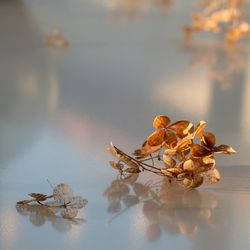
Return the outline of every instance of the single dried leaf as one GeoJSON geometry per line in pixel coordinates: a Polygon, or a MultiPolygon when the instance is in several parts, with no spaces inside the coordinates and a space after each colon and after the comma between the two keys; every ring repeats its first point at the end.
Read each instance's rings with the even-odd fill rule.
{"type": "Polygon", "coordinates": [[[206,127],[206,122],[204,121],[200,121],[196,128],[195,128],[194,132],[193,137],[197,137],[196,136],[201,134],[202,130],[206,127]]]}
{"type": "Polygon", "coordinates": [[[122,151],[112,144],[112,141],[111,143],[111,147],[108,147],[107,150],[109,152],[114,156],[120,160],[121,161],[128,165],[129,167],[133,168],[137,168],[139,167],[137,163],[122,151]]]}
{"type": "Polygon", "coordinates": [[[237,152],[230,146],[226,145],[219,145],[218,147],[214,147],[214,152],[218,153],[233,154],[237,152]]]}
{"type": "Polygon", "coordinates": [[[164,164],[165,162],[166,167],[171,168],[175,166],[176,165],[176,161],[169,156],[165,154],[163,154],[163,159],[162,157],[164,164]]]}
{"type": "Polygon", "coordinates": [[[193,144],[192,147],[192,156],[196,158],[198,158],[208,156],[213,154],[213,152],[205,148],[205,147],[198,144],[193,144]]]}
{"type": "Polygon", "coordinates": [[[158,130],[152,133],[147,139],[147,141],[148,145],[152,147],[162,145],[162,144],[165,140],[166,136],[166,131],[165,129],[161,129],[159,130],[158,130]]]}
{"type": "Polygon", "coordinates": [[[156,116],[153,122],[153,127],[157,129],[160,128],[166,128],[167,126],[170,122],[171,121],[169,117],[164,115],[160,115],[156,116]]]}
{"type": "Polygon", "coordinates": [[[188,134],[193,132],[193,124],[190,122],[186,120],[180,120],[182,121],[178,121],[174,123],[169,126],[169,129],[172,129],[176,131],[176,135],[180,138],[183,138],[188,134]]]}
{"type": "Polygon", "coordinates": [[[203,132],[202,131],[201,140],[205,146],[206,146],[210,149],[213,149],[214,145],[215,147],[216,142],[216,138],[214,134],[210,132],[203,132]]]}

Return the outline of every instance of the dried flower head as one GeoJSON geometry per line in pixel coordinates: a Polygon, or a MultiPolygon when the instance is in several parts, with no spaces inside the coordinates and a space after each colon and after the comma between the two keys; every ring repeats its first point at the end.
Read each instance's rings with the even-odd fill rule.
{"type": "Polygon", "coordinates": [[[51,33],[43,38],[43,44],[46,44],[44,45],[60,48],[67,48],[69,46],[69,42],[65,39],[62,28],[58,27],[55,27],[51,32],[51,33]]]}
{"type": "Polygon", "coordinates": [[[205,121],[200,121],[195,128],[191,121],[183,120],[171,123],[171,119],[168,116],[160,115],[154,119],[153,124],[155,131],[148,136],[141,148],[134,151],[135,158],[125,153],[112,144],[107,149],[110,153],[118,159],[118,162],[111,161],[110,163],[111,167],[119,171],[121,177],[126,178],[132,174],[141,172],[142,171],[148,171],[159,175],[166,176],[171,180],[174,180],[181,183],[188,188],[197,188],[205,182],[210,184],[218,182],[220,179],[220,174],[215,165],[215,154],[219,153],[228,154],[233,154],[237,152],[231,147],[227,145],[216,145],[216,136],[211,132],[205,131],[206,123],[205,121]],[[156,166],[155,160],[157,160],[158,165],[156,166]]]}
{"type": "Polygon", "coordinates": [[[37,203],[44,208],[55,214],[59,212],[62,217],[68,219],[72,219],[76,217],[78,213],[78,210],[86,206],[88,201],[82,197],[80,196],[75,196],[73,190],[69,185],[62,183],[53,188],[53,194],[51,195],[46,195],[38,193],[32,193],[28,195],[32,197],[32,199],[28,200],[24,200],[17,202],[18,207],[23,206],[27,207],[28,205],[33,206],[35,201],[37,203]],[[47,200],[49,200],[48,202],[42,203],[43,202],[47,200]]]}
{"type": "Polygon", "coordinates": [[[192,24],[184,27],[184,31],[186,35],[186,41],[190,40],[192,33],[195,32],[206,31],[216,33],[224,31],[225,35],[225,39],[230,43],[235,42],[249,35],[250,35],[250,26],[248,22],[242,20],[241,1],[237,1],[227,0],[223,1],[217,0],[206,1],[203,5],[203,11],[199,14],[193,12],[192,19],[192,24]]]}

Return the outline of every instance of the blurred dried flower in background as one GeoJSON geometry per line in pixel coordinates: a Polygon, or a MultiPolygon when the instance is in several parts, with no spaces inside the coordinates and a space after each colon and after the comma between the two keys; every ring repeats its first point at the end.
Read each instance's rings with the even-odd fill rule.
{"type": "Polygon", "coordinates": [[[58,27],[55,27],[51,32],[51,33],[43,38],[43,44],[47,46],[50,46],[60,48],[67,48],[69,46],[69,42],[65,39],[62,28],[58,27]]]}
{"type": "Polygon", "coordinates": [[[62,183],[53,188],[53,193],[52,195],[48,195],[37,193],[32,193],[28,195],[32,197],[32,199],[19,201],[18,200],[17,205],[20,209],[22,207],[26,209],[26,210],[33,209],[29,207],[34,207],[35,204],[37,209],[37,205],[41,206],[42,211],[49,211],[51,215],[52,214],[57,215],[55,214],[60,213],[61,217],[68,219],[72,219],[76,217],[78,213],[78,210],[86,206],[88,202],[87,200],[80,196],[75,196],[73,190],[69,185],[62,183]],[[50,201],[43,203],[41,202],[48,200],[50,201]]]}
{"type": "Polygon", "coordinates": [[[218,182],[220,179],[220,174],[215,165],[215,153],[232,154],[237,152],[231,147],[227,145],[222,145],[216,146],[216,138],[214,134],[204,130],[206,126],[206,121],[200,121],[196,127],[189,121],[183,120],[172,123],[170,117],[163,115],[158,115],[153,122],[153,126],[156,130],[147,137],[141,148],[134,151],[135,158],[125,153],[112,144],[107,149],[110,153],[118,159],[117,163],[111,161],[110,164],[114,169],[118,170],[122,178],[128,178],[131,174],[138,173],[142,171],[148,171],[160,175],[168,177],[170,181],[175,180],[187,188],[197,188],[205,182],[211,184],[218,182]],[[158,164],[160,166],[156,166],[156,159],[158,164]]]}
{"type": "Polygon", "coordinates": [[[242,9],[243,1],[237,0],[208,0],[203,2],[203,10],[199,13],[192,13],[192,24],[190,25],[184,26],[184,30],[186,37],[187,42],[191,39],[193,31],[194,32],[206,31],[214,33],[224,32],[226,41],[232,43],[237,41],[249,35],[250,35],[250,24],[242,18],[244,18],[242,9]]]}

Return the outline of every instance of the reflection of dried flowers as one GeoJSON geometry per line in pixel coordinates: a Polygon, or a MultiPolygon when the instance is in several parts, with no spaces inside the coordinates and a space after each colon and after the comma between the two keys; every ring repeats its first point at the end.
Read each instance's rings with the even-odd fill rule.
{"type": "Polygon", "coordinates": [[[107,149],[112,155],[118,158],[118,162],[111,161],[110,165],[119,171],[122,177],[143,171],[148,171],[160,175],[167,176],[170,180],[174,179],[181,182],[186,188],[194,188],[198,187],[204,182],[211,184],[220,181],[220,174],[215,165],[215,159],[214,157],[216,153],[232,154],[236,152],[233,148],[227,145],[222,145],[216,146],[216,137],[212,132],[203,131],[207,123],[201,120],[195,129],[193,124],[187,120],[183,120],[172,123],[168,116],[160,115],[153,120],[153,126],[156,130],[151,134],[143,144],[141,148],[134,151],[135,157],[130,156],[122,151],[112,144],[107,149]],[[155,162],[156,158],[160,164],[160,166],[156,166],[155,162]]]}
{"type": "Polygon", "coordinates": [[[18,213],[24,216],[28,216],[29,217],[29,221],[35,226],[40,226],[44,225],[46,221],[47,221],[51,222],[53,227],[58,231],[69,231],[72,227],[74,225],[81,225],[84,221],[84,219],[76,218],[74,218],[70,220],[66,220],[60,216],[56,216],[54,209],[48,206],[42,206],[39,204],[17,204],[16,209],[18,213]]]}
{"type": "Polygon", "coordinates": [[[196,66],[200,67],[201,65],[207,67],[208,71],[208,76],[214,83],[219,84],[222,91],[226,91],[231,90],[233,86],[241,83],[238,78],[242,75],[246,67],[247,63],[247,52],[245,48],[228,45],[222,46],[220,44],[215,45],[210,43],[206,45],[204,44],[185,47],[186,51],[191,54],[191,59],[190,63],[192,67],[196,66]]]}
{"type": "Polygon", "coordinates": [[[44,37],[43,42],[45,45],[50,46],[56,47],[59,48],[67,48],[69,46],[69,42],[64,38],[63,31],[60,27],[55,27],[51,32],[50,34],[44,37]]]}
{"type": "Polygon", "coordinates": [[[28,195],[32,197],[33,198],[28,200],[24,200],[17,202],[17,206],[24,206],[24,208],[29,209],[30,209],[34,206],[34,202],[39,204],[45,212],[46,211],[55,214],[59,212],[62,217],[67,219],[71,219],[76,217],[78,213],[78,210],[86,206],[87,202],[88,201],[80,196],[74,196],[74,192],[73,189],[68,185],[63,183],[58,185],[53,189],[53,194],[48,196],[43,194],[37,193],[32,193],[28,195]],[[44,203],[43,202],[50,199],[54,199],[44,203]]]}
{"type": "Polygon", "coordinates": [[[215,196],[210,192],[200,192],[196,190],[189,190],[173,182],[169,183],[168,181],[158,182],[157,183],[149,182],[145,184],[138,181],[138,175],[135,175],[129,178],[114,180],[109,187],[105,190],[104,195],[107,199],[109,204],[107,211],[114,215],[110,221],[110,222],[133,206],[138,204],[142,204],[142,212],[148,223],[146,224],[145,233],[148,240],[152,241],[158,239],[163,231],[173,234],[183,234],[190,238],[194,237],[201,228],[207,228],[212,227],[216,222],[214,215],[214,209],[218,206],[218,202],[215,196]]]}
{"type": "Polygon", "coordinates": [[[242,20],[242,12],[240,8],[241,1],[237,0],[234,1],[230,0],[223,1],[221,0],[209,0],[204,3],[204,8],[203,12],[199,14],[193,12],[192,19],[192,25],[183,27],[185,32],[187,40],[189,40],[193,32],[207,31],[215,33],[218,33],[225,30],[225,39],[229,42],[235,42],[249,35],[250,35],[250,26],[248,22],[242,20]]]}

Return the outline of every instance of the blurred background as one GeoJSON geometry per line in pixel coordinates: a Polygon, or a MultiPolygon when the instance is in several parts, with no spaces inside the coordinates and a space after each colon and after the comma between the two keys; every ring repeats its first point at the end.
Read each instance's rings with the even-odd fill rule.
{"type": "MultiPolygon", "coordinates": [[[[186,43],[182,29],[184,25],[190,24],[192,12],[201,10],[203,1],[163,0],[42,0],[1,0],[0,5],[0,199],[0,249],[68,249],[96,249],[102,248],[137,249],[152,249],[156,247],[166,247],[178,249],[232,249],[249,246],[250,222],[247,218],[249,201],[249,181],[250,115],[249,40],[244,40],[232,46],[225,46],[223,34],[195,34],[190,43],[186,43]],[[225,171],[226,178],[214,188],[207,187],[190,194],[180,190],[171,191],[170,200],[174,201],[169,212],[162,204],[168,204],[169,194],[156,193],[166,202],[153,201],[149,206],[152,214],[160,214],[160,208],[168,214],[156,219],[143,210],[146,201],[140,198],[109,224],[110,212],[118,215],[123,208],[109,209],[108,194],[102,195],[116,178],[116,173],[109,168],[110,157],[105,150],[111,140],[127,152],[139,147],[146,137],[152,130],[152,120],[158,114],[167,114],[174,120],[187,119],[197,124],[201,119],[207,121],[207,129],[216,133],[218,144],[232,145],[237,151],[236,156],[218,156],[218,168],[225,171]],[[82,216],[87,221],[81,225],[63,220],[51,221],[33,214],[24,216],[16,211],[15,202],[31,192],[51,192],[47,179],[54,183],[67,182],[90,202],[82,216]],[[60,27],[69,44],[67,48],[46,46],[42,41],[54,27],[60,27]]],[[[142,182],[142,189],[148,189],[147,179],[151,177],[150,188],[167,189],[164,185],[154,186],[159,180],[152,176],[129,183],[119,183],[114,186],[126,185],[133,191],[134,183],[142,182]]],[[[245,0],[244,9],[248,13],[249,3],[245,0]]]]}

